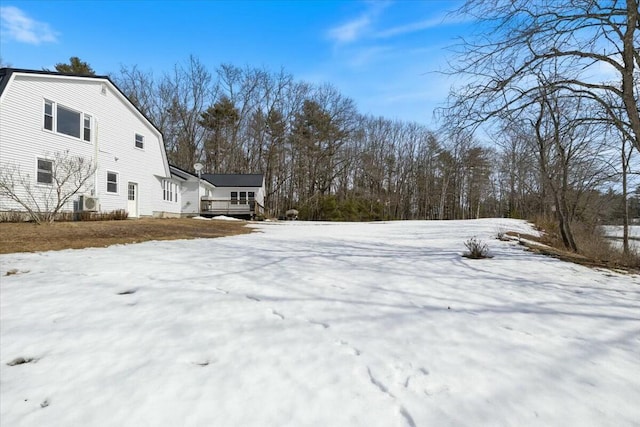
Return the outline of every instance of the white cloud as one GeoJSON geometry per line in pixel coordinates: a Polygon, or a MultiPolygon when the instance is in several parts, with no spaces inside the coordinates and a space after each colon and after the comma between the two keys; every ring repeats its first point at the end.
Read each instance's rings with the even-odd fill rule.
{"type": "Polygon", "coordinates": [[[370,24],[372,19],[365,15],[334,28],[330,29],[328,33],[329,37],[334,40],[341,43],[348,43],[357,40],[370,24]]]}
{"type": "Polygon", "coordinates": [[[442,15],[419,21],[409,23],[393,27],[385,30],[379,31],[375,36],[379,38],[387,38],[410,33],[416,32],[448,25],[453,25],[474,21],[470,18],[451,14],[452,13],[444,13],[442,15]]]}
{"type": "Polygon", "coordinates": [[[3,39],[12,39],[19,42],[37,45],[43,43],[48,43],[57,42],[57,34],[47,23],[36,21],[24,13],[21,9],[11,6],[4,6],[0,8],[0,29],[3,39]]]}
{"type": "Polygon", "coordinates": [[[437,17],[439,18],[434,18],[402,25],[378,32],[377,37],[382,38],[386,38],[404,34],[410,33],[440,26],[443,22],[443,17],[437,17]]]}
{"type": "Polygon", "coordinates": [[[389,6],[390,3],[386,1],[373,1],[371,2],[367,2],[368,8],[359,16],[349,21],[328,30],[327,34],[329,38],[341,44],[351,43],[359,40],[368,34],[374,22],[384,9],[389,6]]]}

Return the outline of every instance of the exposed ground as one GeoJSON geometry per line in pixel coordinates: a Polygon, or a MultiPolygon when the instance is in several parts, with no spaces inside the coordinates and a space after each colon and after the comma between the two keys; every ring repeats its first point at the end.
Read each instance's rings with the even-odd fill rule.
{"type": "Polygon", "coordinates": [[[594,268],[602,268],[614,270],[621,272],[637,273],[639,268],[630,263],[625,264],[615,259],[604,260],[575,253],[562,248],[560,242],[555,241],[544,234],[539,236],[512,232],[508,232],[504,234],[506,240],[516,240],[520,245],[524,246],[532,252],[556,258],[561,260],[594,268]]]}
{"type": "Polygon", "coordinates": [[[37,225],[33,223],[0,223],[0,254],[20,252],[28,252],[96,247],[104,247],[116,244],[125,244],[153,240],[167,240],[222,237],[232,235],[250,233],[252,229],[245,227],[246,221],[236,221],[214,220],[207,221],[185,218],[177,219],[148,219],[113,221],[60,222],[49,224],[37,225]]]}

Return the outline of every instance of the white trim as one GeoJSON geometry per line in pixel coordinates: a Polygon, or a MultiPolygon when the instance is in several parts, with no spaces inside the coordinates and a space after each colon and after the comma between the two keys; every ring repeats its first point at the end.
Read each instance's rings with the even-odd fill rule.
{"type": "Polygon", "coordinates": [[[50,159],[45,156],[36,156],[35,169],[35,184],[36,186],[47,187],[51,187],[53,186],[53,182],[54,160],[50,159]],[[38,179],[39,169],[40,171],[39,164],[38,164],[40,160],[46,161],[51,163],[51,183],[41,182],[38,179]]]}
{"type": "Polygon", "coordinates": [[[108,195],[119,195],[120,193],[120,185],[119,172],[114,171],[110,170],[106,170],[105,177],[105,182],[106,186],[105,189],[105,193],[108,195]],[[109,174],[115,174],[116,178],[116,192],[109,191],[109,184],[110,182],[108,178],[109,178],[109,174]]]}

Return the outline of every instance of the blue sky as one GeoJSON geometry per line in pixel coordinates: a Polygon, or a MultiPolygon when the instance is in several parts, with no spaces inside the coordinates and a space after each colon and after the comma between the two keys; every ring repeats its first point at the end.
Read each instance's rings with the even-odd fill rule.
{"type": "Polygon", "coordinates": [[[455,43],[455,38],[469,33],[469,24],[448,13],[460,5],[460,1],[259,1],[199,1],[139,0],[135,1],[39,0],[20,1],[2,0],[0,8],[1,15],[0,54],[3,63],[18,68],[43,69],[76,56],[89,63],[98,74],[117,73],[122,65],[138,67],[159,76],[194,54],[212,73],[221,63],[264,68],[275,72],[283,68],[297,79],[316,83],[331,83],[344,95],[354,99],[360,112],[395,119],[414,121],[434,127],[432,109],[445,101],[451,81],[436,71],[446,67],[447,47],[455,43]]]}

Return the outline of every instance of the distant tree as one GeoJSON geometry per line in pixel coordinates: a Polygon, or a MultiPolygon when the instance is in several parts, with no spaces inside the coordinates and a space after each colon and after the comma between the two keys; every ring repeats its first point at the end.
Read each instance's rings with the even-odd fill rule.
{"type": "Polygon", "coordinates": [[[57,72],[74,74],[85,75],[95,75],[96,73],[88,63],[80,60],[80,58],[74,56],[69,58],[69,63],[58,63],[54,66],[57,72]]]}
{"type": "Polygon", "coordinates": [[[223,156],[229,156],[230,152],[233,148],[232,143],[235,139],[234,134],[236,131],[238,122],[240,119],[240,113],[231,100],[227,96],[222,96],[220,100],[203,112],[198,123],[209,132],[204,142],[204,157],[206,170],[210,172],[220,173],[222,164],[228,167],[231,165],[225,165],[223,156]]]}

